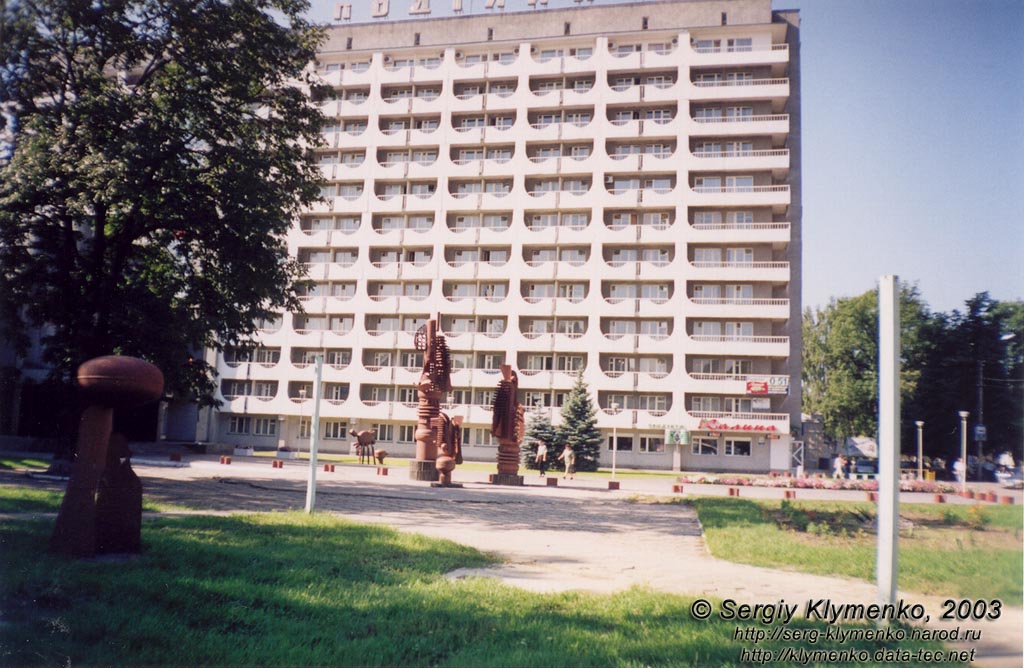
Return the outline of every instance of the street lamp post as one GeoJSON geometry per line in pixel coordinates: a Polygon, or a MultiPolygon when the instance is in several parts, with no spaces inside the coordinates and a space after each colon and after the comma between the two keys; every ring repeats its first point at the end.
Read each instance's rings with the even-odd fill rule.
{"type": "MultiPolygon", "coordinates": [[[[612,470],[611,479],[614,480],[616,475],[617,453],[618,448],[617,435],[617,424],[613,421],[612,457],[612,470]]],[[[619,403],[613,402],[611,406],[614,415],[617,416],[619,407],[619,403]]]]}
{"type": "Polygon", "coordinates": [[[924,421],[916,421],[915,423],[917,428],[918,454],[918,476],[917,474],[918,480],[923,480],[923,431],[924,421]]]}
{"type": "Polygon", "coordinates": [[[960,411],[959,415],[961,419],[961,464],[963,468],[963,473],[961,481],[961,494],[966,495],[967,461],[967,420],[969,416],[969,411],[960,411]]]}

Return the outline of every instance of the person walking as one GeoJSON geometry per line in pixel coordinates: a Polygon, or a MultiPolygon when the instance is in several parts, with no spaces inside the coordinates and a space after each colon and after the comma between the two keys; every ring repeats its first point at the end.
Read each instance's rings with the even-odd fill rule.
{"type": "Polygon", "coordinates": [[[539,441],[536,450],[535,461],[540,473],[540,477],[545,477],[548,463],[547,458],[548,450],[547,446],[543,441],[539,441]]]}
{"type": "Polygon", "coordinates": [[[844,475],[845,458],[841,455],[837,454],[833,462],[833,479],[842,479],[844,475]]]}
{"type": "Polygon", "coordinates": [[[952,468],[953,475],[956,482],[961,483],[965,481],[966,468],[963,459],[958,456],[953,463],[952,468]]]}
{"type": "Polygon", "coordinates": [[[569,444],[566,444],[564,449],[557,459],[564,460],[565,468],[565,472],[562,477],[565,479],[567,475],[570,480],[574,478],[576,458],[576,453],[569,444]]]}

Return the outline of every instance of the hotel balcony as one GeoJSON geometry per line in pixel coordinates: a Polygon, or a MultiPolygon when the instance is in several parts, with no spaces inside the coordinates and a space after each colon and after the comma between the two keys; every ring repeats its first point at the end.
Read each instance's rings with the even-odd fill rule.
{"type": "Polygon", "coordinates": [[[688,335],[686,352],[690,355],[743,355],[784,358],[789,356],[790,340],[788,336],[736,336],[714,335],[688,335]]]}
{"type": "Polygon", "coordinates": [[[721,46],[699,47],[692,44],[688,58],[692,67],[712,67],[716,66],[731,67],[757,65],[774,65],[781,69],[789,63],[789,45],[785,43],[779,43],[737,47],[721,46]]]}
{"type": "Polygon", "coordinates": [[[713,318],[750,318],[786,320],[790,315],[790,300],[783,298],[699,298],[689,297],[685,307],[688,317],[713,318]]]}
{"type": "Polygon", "coordinates": [[[701,137],[764,136],[771,136],[774,144],[781,144],[790,133],[790,118],[788,113],[740,116],[696,117],[690,118],[686,130],[691,137],[701,137]]]}
{"type": "Polygon", "coordinates": [[[690,238],[691,243],[714,243],[718,244],[743,243],[771,243],[773,248],[782,248],[788,245],[791,240],[791,226],[789,222],[767,222],[735,223],[699,223],[691,224],[692,234],[690,238]]]}
{"type": "Polygon", "coordinates": [[[730,186],[710,187],[706,186],[690,187],[690,206],[697,207],[747,207],[772,206],[774,211],[783,214],[790,203],[790,187],[787,183],[776,185],[730,186]]]}
{"type": "Polygon", "coordinates": [[[784,77],[770,77],[766,78],[690,82],[687,98],[694,101],[718,100],[727,101],[767,99],[787,99],[790,95],[789,79],[784,77]]]}
{"type": "Polygon", "coordinates": [[[763,261],[741,262],[715,261],[690,261],[691,275],[690,280],[729,282],[742,281],[767,281],[779,283],[787,283],[790,279],[790,263],[786,261],[763,261]]]}
{"type": "Polygon", "coordinates": [[[688,382],[687,391],[692,393],[709,394],[775,397],[783,397],[787,393],[760,394],[756,395],[748,391],[748,383],[764,383],[778,387],[788,387],[790,377],[786,375],[772,374],[734,374],[689,372],[687,376],[688,382]]]}
{"type": "Polygon", "coordinates": [[[776,180],[784,178],[790,167],[790,150],[785,148],[777,149],[759,149],[743,151],[719,151],[715,152],[701,151],[692,152],[691,156],[697,164],[694,168],[704,171],[771,171],[776,180]]]}

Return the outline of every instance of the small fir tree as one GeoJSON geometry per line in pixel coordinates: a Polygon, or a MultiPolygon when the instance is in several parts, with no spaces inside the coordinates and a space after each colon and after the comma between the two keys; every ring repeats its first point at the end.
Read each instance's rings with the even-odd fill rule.
{"type": "Polygon", "coordinates": [[[599,465],[601,446],[604,439],[597,425],[595,406],[591,400],[588,387],[579,374],[577,379],[566,400],[561,413],[563,420],[558,432],[560,444],[569,444],[577,454],[576,467],[578,471],[596,471],[599,465]]]}
{"type": "Polygon", "coordinates": [[[554,460],[562,446],[557,429],[553,426],[547,415],[532,415],[528,425],[521,450],[522,463],[526,469],[538,470],[535,460],[538,442],[543,441],[548,447],[548,468],[555,468],[555,465],[561,466],[561,462],[554,460]]]}

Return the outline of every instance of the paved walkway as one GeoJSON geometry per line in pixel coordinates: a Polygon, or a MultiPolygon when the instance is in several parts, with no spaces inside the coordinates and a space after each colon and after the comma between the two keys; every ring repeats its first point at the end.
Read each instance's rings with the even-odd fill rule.
{"type": "MultiPolygon", "coordinates": [[[[493,568],[455,571],[450,577],[491,576],[511,585],[542,592],[575,589],[610,592],[637,584],[670,593],[733,599],[740,603],[798,603],[830,597],[835,604],[876,602],[874,584],[847,578],[826,577],[736,564],[713,558],[705,548],[699,523],[692,508],[675,504],[641,505],[628,501],[636,493],[668,492],[671,482],[625,479],[619,492],[608,492],[600,480],[561,481],[558,488],[540,486],[536,473],[529,477],[526,489],[487,485],[485,473],[456,471],[456,480],[464,481],[464,488],[439,489],[409,480],[405,469],[391,468],[389,476],[376,476],[374,467],[338,466],[335,473],[318,472],[317,509],[358,521],[385,524],[401,530],[451,539],[500,556],[505,562],[493,568]]],[[[268,460],[236,458],[231,466],[219,465],[215,459],[197,458],[186,469],[136,465],[149,499],[221,511],[260,511],[304,508],[308,465],[288,462],[283,469],[272,469],[268,460]]],[[[995,622],[949,624],[982,630],[981,640],[963,647],[978,647],[977,667],[1020,668],[1024,622],[1019,601],[995,622]]],[[[923,604],[932,619],[928,626],[939,627],[942,598],[900,593],[903,600],[923,604]]],[[[781,490],[743,489],[745,494],[781,496],[781,490]]],[[[833,499],[848,494],[863,501],[863,492],[833,493],[833,499]]],[[[811,498],[822,490],[811,490],[799,498],[811,498]]],[[[709,489],[724,495],[724,489],[709,489]]]]}

